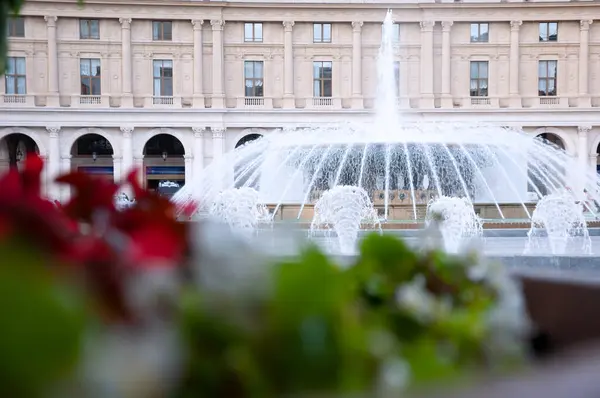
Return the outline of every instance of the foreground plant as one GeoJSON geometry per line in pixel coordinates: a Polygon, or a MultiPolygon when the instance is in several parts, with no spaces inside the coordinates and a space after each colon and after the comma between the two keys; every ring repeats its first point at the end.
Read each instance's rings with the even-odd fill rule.
{"type": "Polygon", "coordinates": [[[118,397],[197,396],[241,398],[295,396],[318,396],[348,393],[393,396],[426,382],[456,380],[476,369],[495,370],[524,361],[523,338],[527,325],[519,289],[501,267],[473,257],[450,257],[436,250],[414,251],[392,236],[371,236],[364,240],[358,258],[348,267],[342,267],[315,248],[307,248],[299,256],[281,260],[269,258],[234,236],[226,226],[208,223],[196,224],[176,222],[177,213],[192,213],[195,208],[177,209],[167,200],[140,188],[132,172],[127,180],[136,198],[130,207],[115,208],[117,185],[76,172],[57,179],[73,187],[73,199],[61,207],[40,197],[40,178],[43,165],[39,157],[28,157],[23,171],[10,170],[0,181],[0,257],[4,260],[0,269],[0,395],[30,398],[54,396],[118,397]]]}

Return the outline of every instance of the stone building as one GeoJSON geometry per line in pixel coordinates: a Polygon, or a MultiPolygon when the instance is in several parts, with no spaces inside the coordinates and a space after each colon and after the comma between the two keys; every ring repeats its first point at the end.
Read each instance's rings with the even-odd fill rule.
{"type": "MultiPolygon", "coordinates": [[[[232,3],[215,0],[147,0],[142,6],[127,0],[88,0],[82,9],[73,1],[28,0],[20,16],[9,23],[10,49],[7,73],[0,83],[0,169],[19,164],[26,152],[36,150],[47,160],[46,187],[50,197],[65,199],[70,193],[48,182],[58,174],[76,168],[120,180],[132,166],[140,167],[141,179],[151,188],[163,179],[190,181],[205,165],[241,143],[283,127],[367,120],[371,117],[377,80],[376,62],[381,36],[381,24],[390,3],[374,0],[366,2],[331,0],[326,3],[312,0],[267,2],[258,0],[242,0],[232,3]]],[[[496,123],[509,126],[519,126],[532,135],[542,135],[578,157],[581,168],[596,169],[600,127],[600,24],[592,23],[597,7],[592,1],[491,1],[405,0],[394,5],[397,102],[407,121],[455,121],[496,123]]]]}

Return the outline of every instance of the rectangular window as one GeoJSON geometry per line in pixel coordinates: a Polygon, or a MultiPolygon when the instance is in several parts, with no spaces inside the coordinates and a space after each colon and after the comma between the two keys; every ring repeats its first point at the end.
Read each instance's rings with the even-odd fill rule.
{"type": "Polygon", "coordinates": [[[479,43],[477,42],[485,43],[489,42],[489,23],[471,23],[470,28],[470,41],[473,43],[479,43]]]}
{"type": "Polygon", "coordinates": [[[245,90],[245,97],[263,97],[264,93],[263,82],[264,84],[263,69],[263,61],[245,61],[244,66],[245,90]]]}
{"type": "MultiPolygon", "coordinates": [[[[400,25],[396,23],[392,24],[392,30],[391,35],[392,33],[392,43],[399,43],[400,39],[400,25]]],[[[384,27],[382,24],[382,38],[384,33],[383,31],[384,27]]]]}
{"type": "Polygon", "coordinates": [[[153,60],[153,72],[154,86],[153,92],[155,97],[173,97],[173,60],[153,60]]]}
{"type": "Polygon", "coordinates": [[[80,59],[80,69],[81,91],[81,95],[92,95],[96,96],[101,95],[101,59],[80,59]]]}
{"type": "Polygon", "coordinates": [[[313,63],[313,97],[332,97],[332,61],[318,61],[313,63]]]}
{"type": "Polygon", "coordinates": [[[543,22],[539,24],[539,42],[556,42],[558,37],[558,22],[543,22]]]}
{"type": "Polygon", "coordinates": [[[263,42],[263,23],[244,23],[244,42],[263,42]]]}
{"type": "Polygon", "coordinates": [[[488,61],[470,61],[470,97],[488,97],[488,61]]]}
{"type": "Polygon", "coordinates": [[[80,19],[79,23],[80,33],[80,39],[93,39],[97,40],[100,38],[99,31],[99,20],[80,19]]]}
{"type": "Polygon", "coordinates": [[[8,19],[7,28],[8,31],[7,34],[8,37],[25,37],[25,25],[23,17],[12,17],[8,19]]]}
{"type": "Polygon", "coordinates": [[[172,21],[153,21],[153,41],[172,41],[172,21]]]}
{"type": "Polygon", "coordinates": [[[5,77],[5,93],[12,95],[22,95],[26,94],[26,61],[24,57],[8,57],[7,61],[5,77]]]}
{"type": "Polygon", "coordinates": [[[395,89],[396,97],[400,97],[400,62],[395,60],[394,65],[394,73],[395,85],[395,89]]]}
{"type": "Polygon", "coordinates": [[[539,62],[538,67],[538,92],[539,96],[557,96],[557,60],[544,60],[539,62]]]}
{"type": "Polygon", "coordinates": [[[313,43],[331,43],[331,37],[332,25],[329,23],[313,23],[313,43]]]}

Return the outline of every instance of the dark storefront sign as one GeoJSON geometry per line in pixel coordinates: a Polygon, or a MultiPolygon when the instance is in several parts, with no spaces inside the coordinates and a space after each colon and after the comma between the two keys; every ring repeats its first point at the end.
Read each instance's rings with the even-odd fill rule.
{"type": "Polygon", "coordinates": [[[185,175],[185,166],[147,166],[146,169],[146,174],[149,175],[185,175]]]}

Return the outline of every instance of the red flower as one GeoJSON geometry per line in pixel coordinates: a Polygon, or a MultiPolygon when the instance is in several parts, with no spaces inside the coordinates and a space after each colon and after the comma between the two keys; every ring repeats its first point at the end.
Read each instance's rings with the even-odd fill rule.
{"type": "Polygon", "coordinates": [[[71,185],[75,189],[75,193],[70,201],[64,206],[64,210],[70,217],[87,222],[92,222],[92,217],[100,210],[105,210],[112,214],[116,212],[114,201],[114,197],[118,189],[117,185],[105,179],[96,177],[77,171],[57,178],[57,182],[71,185]]]}

